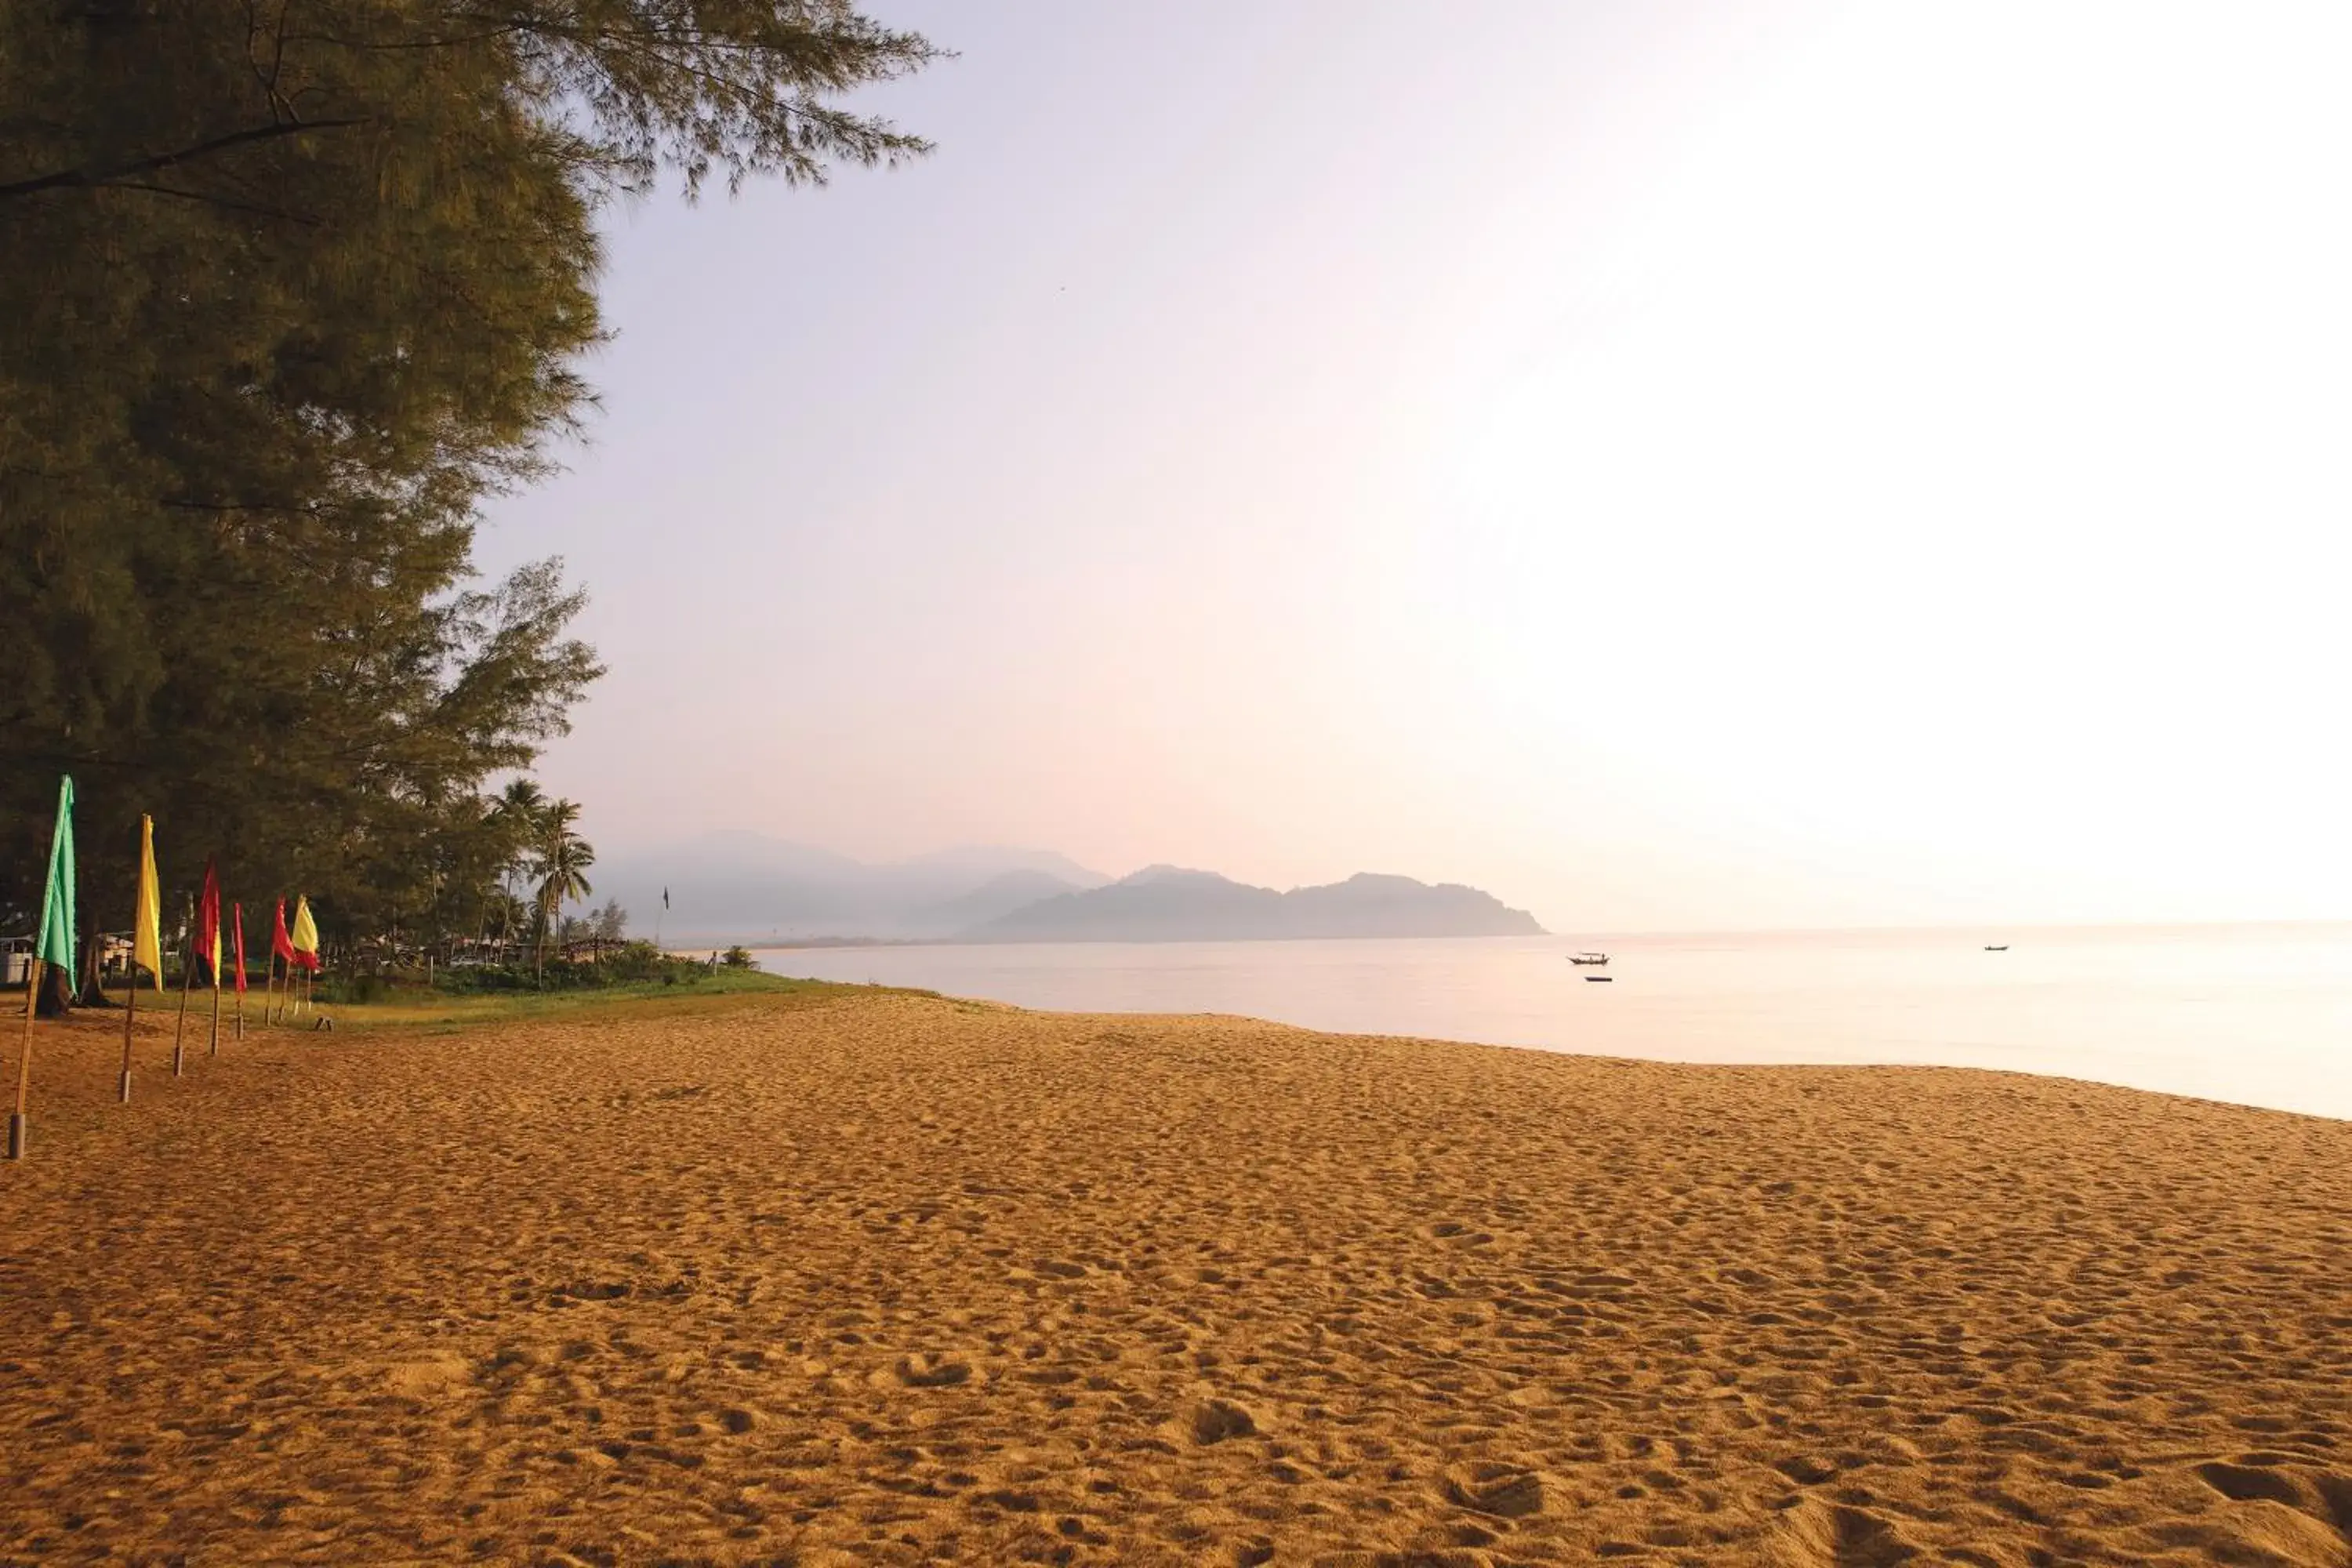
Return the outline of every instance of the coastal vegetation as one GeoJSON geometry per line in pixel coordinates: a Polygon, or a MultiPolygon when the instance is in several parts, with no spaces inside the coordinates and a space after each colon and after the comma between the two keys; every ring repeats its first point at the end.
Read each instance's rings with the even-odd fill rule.
{"type": "Polygon", "coordinates": [[[13,631],[0,706],[0,931],[31,923],[59,773],[78,779],[84,934],[129,923],[141,815],[155,817],[166,909],[178,912],[210,856],[233,897],[308,891],[330,952],[373,942],[406,949],[515,931],[514,879],[530,875],[541,949],[562,900],[588,888],[575,816],[515,812],[497,783],[529,771],[602,669],[572,626],[585,598],[553,558],[481,582],[472,554],[484,504],[546,475],[594,405],[581,360],[606,336],[595,294],[603,215],[666,184],[688,195],[762,176],[814,184],[835,166],[889,163],[921,153],[921,140],[839,101],[859,87],[919,70],[940,51],[835,0],[271,0],[231,8],[175,0],[33,1],[0,11],[0,617],[13,631]]]}
{"type": "Polygon", "coordinates": [[[544,966],[530,963],[468,964],[429,972],[416,964],[378,968],[348,968],[320,988],[319,1001],[336,1005],[336,1026],[407,1019],[418,1010],[439,1018],[444,1004],[463,1001],[467,1005],[447,1016],[476,1021],[530,1014],[539,1004],[570,998],[572,1004],[631,1001],[672,994],[727,994],[780,985],[816,985],[818,982],[787,982],[752,967],[730,963],[724,953],[713,958],[665,952],[640,939],[613,945],[593,956],[544,966]]]}

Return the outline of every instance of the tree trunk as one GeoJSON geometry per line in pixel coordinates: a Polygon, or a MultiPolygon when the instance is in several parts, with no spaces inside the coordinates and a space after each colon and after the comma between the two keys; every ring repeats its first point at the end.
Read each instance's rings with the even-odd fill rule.
{"type": "Polygon", "coordinates": [[[36,1005],[37,1016],[52,1018],[64,1016],[73,1005],[75,989],[70,971],[57,965],[43,964],[36,1005]]]}
{"type": "Polygon", "coordinates": [[[88,1007],[104,1007],[113,1005],[104,994],[101,956],[102,942],[99,933],[94,931],[83,942],[80,990],[77,1005],[88,1007]]]}

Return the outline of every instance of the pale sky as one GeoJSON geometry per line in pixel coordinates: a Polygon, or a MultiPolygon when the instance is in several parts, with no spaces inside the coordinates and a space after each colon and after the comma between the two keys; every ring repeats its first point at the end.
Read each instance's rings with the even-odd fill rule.
{"type": "Polygon", "coordinates": [[[2352,917],[2352,6],[2012,4],[1318,3],[873,5],[961,54],[877,100],[940,150],[917,167],[686,205],[667,195],[615,217],[604,296],[617,340],[589,365],[605,405],[566,477],[492,510],[486,566],[560,552],[595,597],[583,626],[613,668],[541,770],[609,857],[719,827],[748,827],[874,859],[972,842],[1051,847],[1112,875],[1164,860],[1283,887],[1372,869],[1478,884],[1559,930],[2352,917]]]}

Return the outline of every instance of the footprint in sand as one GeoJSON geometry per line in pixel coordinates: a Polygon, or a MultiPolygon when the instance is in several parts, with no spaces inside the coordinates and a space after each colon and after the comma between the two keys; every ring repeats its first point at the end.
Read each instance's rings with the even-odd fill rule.
{"type": "Polygon", "coordinates": [[[1775,1462],[1774,1468],[1791,1481],[1803,1486],[1819,1485],[1834,1478],[1840,1468],[1835,1462],[1823,1456],[1807,1454],[1775,1462]]]}
{"type": "Polygon", "coordinates": [[[1546,1502],[1542,1479],[1535,1472],[1505,1465],[1481,1464],[1455,1468],[1446,1475],[1442,1489],[1446,1499],[1456,1506],[1493,1518],[1519,1519],[1540,1513],[1546,1502]]]}
{"type": "Polygon", "coordinates": [[[896,1379],[904,1386],[919,1388],[940,1388],[962,1385],[975,1381],[975,1368],[967,1361],[952,1355],[911,1354],[901,1359],[895,1369],[896,1379]]]}
{"type": "Polygon", "coordinates": [[[2342,1561],[2345,1550],[2352,1545],[2352,1475],[2314,1471],[2285,1464],[2286,1456],[2258,1452],[2242,1455],[2238,1462],[2209,1461],[2191,1467],[2193,1476],[2238,1508],[2229,1511],[2234,1525],[2268,1542],[2267,1549],[2290,1563],[2342,1561]]]}
{"type": "Polygon", "coordinates": [[[1210,1446],[1233,1438],[1256,1436],[1259,1427],[1250,1412],[1238,1405],[1221,1399],[1209,1399],[1197,1406],[1190,1420],[1191,1437],[1198,1445],[1210,1446]]]}
{"type": "Polygon", "coordinates": [[[439,1394],[469,1379],[473,1368],[467,1358],[454,1352],[445,1352],[394,1363],[385,1373],[385,1380],[394,1392],[411,1397],[427,1397],[439,1394]]]}
{"type": "Polygon", "coordinates": [[[1919,1549],[1903,1537],[1890,1521],[1864,1509],[1808,1500],[1788,1514],[1773,1539],[1769,1560],[1786,1568],[1895,1568],[1918,1555],[1919,1549]]]}
{"type": "Polygon", "coordinates": [[[2294,1477],[2278,1472],[2267,1467],[2214,1461],[2194,1466],[2194,1472],[2207,1485],[2232,1501],[2268,1500],[2301,1508],[2306,1501],[2294,1477]]]}

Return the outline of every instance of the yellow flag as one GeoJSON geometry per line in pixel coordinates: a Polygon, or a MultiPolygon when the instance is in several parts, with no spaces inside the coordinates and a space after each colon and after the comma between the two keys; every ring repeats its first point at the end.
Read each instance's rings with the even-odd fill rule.
{"type": "Polygon", "coordinates": [[[153,848],[152,816],[142,816],[142,832],[140,880],[134,914],[132,984],[136,984],[138,965],[147,967],[158,990],[162,984],[162,957],[160,946],[160,890],[153,848]]]}
{"type": "Polygon", "coordinates": [[[296,910],[290,932],[291,944],[302,967],[312,970],[319,969],[319,935],[306,897],[298,897],[296,910]]]}

